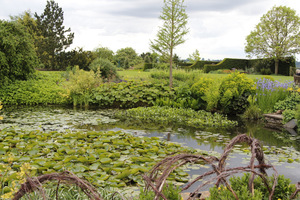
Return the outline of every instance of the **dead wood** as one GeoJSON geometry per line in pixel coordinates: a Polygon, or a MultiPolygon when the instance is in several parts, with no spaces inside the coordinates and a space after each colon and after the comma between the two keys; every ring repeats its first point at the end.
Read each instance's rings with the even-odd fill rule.
{"type": "Polygon", "coordinates": [[[264,154],[260,144],[258,140],[250,137],[245,134],[241,134],[233,138],[225,148],[223,153],[219,159],[213,156],[207,157],[200,155],[185,154],[181,154],[165,158],[151,169],[148,175],[146,174],[143,176],[146,184],[145,190],[148,190],[150,186],[156,195],[154,200],[157,200],[160,195],[163,199],[162,193],[162,189],[165,183],[168,176],[177,168],[188,163],[195,163],[200,160],[211,166],[212,170],[209,171],[197,177],[186,185],[182,190],[186,190],[201,179],[202,179],[215,174],[215,177],[211,178],[205,182],[198,186],[196,190],[190,194],[190,200],[194,194],[195,194],[204,186],[210,183],[214,183],[218,188],[219,184],[223,184],[232,192],[236,200],[238,198],[234,191],[231,187],[226,178],[237,173],[246,172],[250,172],[251,174],[248,185],[249,186],[249,190],[253,195],[254,187],[254,180],[255,176],[260,176],[262,180],[269,192],[269,199],[271,200],[274,193],[277,182],[277,176],[278,174],[274,167],[265,163],[264,154]],[[228,157],[235,145],[241,143],[245,143],[249,145],[251,149],[251,157],[249,165],[245,167],[226,168],[226,161],[228,157]],[[274,172],[274,181],[272,189],[268,184],[266,169],[270,169],[268,168],[272,168],[274,172]],[[258,163],[258,165],[255,165],[255,159],[258,163]]]}
{"type": "MultiPolygon", "coordinates": [[[[47,174],[36,177],[30,178],[29,176],[26,180],[26,182],[21,185],[21,187],[18,192],[15,193],[14,196],[13,200],[17,200],[21,199],[24,195],[32,192],[37,190],[41,192],[42,192],[43,199],[46,199],[42,185],[44,182],[56,180],[58,181],[58,185],[62,183],[63,182],[67,184],[74,184],[80,188],[91,200],[101,200],[100,195],[92,185],[86,181],[83,180],[79,178],[71,172],[67,171],[65,171],[61,173],[55,173],[47,174]]],[[[56,198],[58,198],[57,195],[56,198]]],[[[58,191],[58,186],[57,189],[58,191]]]]}

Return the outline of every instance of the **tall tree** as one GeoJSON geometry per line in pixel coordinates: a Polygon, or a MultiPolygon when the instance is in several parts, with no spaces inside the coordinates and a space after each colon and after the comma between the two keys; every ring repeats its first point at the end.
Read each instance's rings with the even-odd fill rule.
{"type": "Polygon", "coordinates": [[[36,19],[38,28],[39,28],[44,39],[39,42],[38,49],[38,55],[46,68],[55,69],[59,69],[59,63],[56,62],[56,55],[64,51],[73,43],[74,33],[72,33],[70,28],[66,29],[63,25],[64,18],[63,16],[64,12],[63,11],[54,0],[48,1],[43,13],[39,16],[36,12],[35,15],[36,19]]]}
{"type": "Polygon", "coordinates": [[[278,74],[279,60],[289,56],[294,56],[295,54],[300,52],[300,17],[296,15],[296,11],[288,7],[284,6],[280,6],[278,7],[274,6],[271,10],[261,17],[259,25],[257,23],[255,30],[248,35],[246,39],[247,43],[245,47],[245,52],[249,54],[249,56],[255,55],[258,57],[269,58],[273,58],[275,61],[275,74],[278,74]]]}
{"type": "Polygon", "coordinates": [[[160,18],[164,21],[163,25],[159,29],[157,35],[157,39],[154,39],[155,42],[151,41],[151,49],[159,53],[169,62],[170,66],[170,89],[173,85],[172,64],[173,66],[173,55],[175,47],[185,42],[184,36],[189,32],[186,26],[188,17],[185,10],[186,6],[184,4],[184,0],[164,0],[164,4],[160,18]]]}

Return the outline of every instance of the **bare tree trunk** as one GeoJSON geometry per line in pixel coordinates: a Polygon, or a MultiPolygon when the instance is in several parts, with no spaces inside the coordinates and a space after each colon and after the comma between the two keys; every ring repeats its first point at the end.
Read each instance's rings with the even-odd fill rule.
{"type": "Polygon", "coordinates": [[[280,60],[276,58],[275,61],[275,75],[278,75],[279,61],[280,60]]]}
{"type": "Polygon", "coordinates": [[[170,54],[170,67],[169,82],[169,86],[171,90],[173,86],[173,80],[172,69],[173,57],[172,53],[173,55],[173,49],[171,49],[170,54]]]}

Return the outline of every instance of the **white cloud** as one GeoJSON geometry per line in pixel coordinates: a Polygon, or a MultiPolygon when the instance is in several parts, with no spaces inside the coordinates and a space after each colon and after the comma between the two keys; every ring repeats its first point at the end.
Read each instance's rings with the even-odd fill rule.
{"type": "MultiPolygon", "coordinates": [[[[55,0],[64,11],[64,24],[66,28],[70,27],[75,36],[73,47],[82,47],[87,50],[92,50],[100,45],[107,47],[115,51],[121,48],[130,47],[134,48],[139,53],[149,51],[149,41],[154,39],[160,23],[159,17],[163,4],[163,0],[84,0],[55,0]]],[[[300,1],[292,0],[209,0],[186,0],[186,10],[189,17],[189,23],[190,33],[186,36],[187,42],[179,46],[174,50],[181,58],[185,58],[197,49],[200,51],[201,57],[213,59],[222,59],[225,57],[230,57],[241,58],[245,57],[244,48],[246,37],[259,21],[261,16],[269,10],[275,5],[285,5],[295,9],[300,16],[300,1]]],[[[46,1],[36,0],[1,0],[0,7],[0,19],[9,19],[9,15],[18,15],[27,10],[41,14],[46,6],[46,1]]]]}

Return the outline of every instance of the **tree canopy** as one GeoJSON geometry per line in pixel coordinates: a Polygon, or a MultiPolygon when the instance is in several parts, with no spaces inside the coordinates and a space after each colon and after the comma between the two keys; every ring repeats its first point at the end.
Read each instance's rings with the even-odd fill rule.
{"type": "Polygon", "coordinates": [[[34,69],[38,64],[38,59],[34,47],[32,38],[28,32],[26,31],[25,27],[18,23],[13,21],[12,22],[4,21],[0,21],[0,85],[6,84],[12,81],[19,80],[27,80],[34,71],[34,69]]]}
{"type": "Polygon", "coordinates": [[[164,21],[163,25],[159,29],[157,35],[157,39],[154,39],[154,41],[151,41],[151,49],[159,53],[169,62],[170,66],[170,87],[172,87],[173,83],[172,69],[173,59],[173,55],[175,47],[185,42],[184,36],[189,32],[186,26],[188,17],[185,10],[184,0],[164,0],[164,4],[160,18],[164,21]]]}
{"type": "Polygon", "coordinates": [[[249,54],[249,56],[255,55],[260,58],[273,58],[275,61],[275,74],[278,74],[278,64],[280,59],[287,57],[294,56],[295,54],[300,52],[300,17],[296,15],[296,11],[288,7],[284,6],[274,6],[271,10],[261,17],[260,22],[256,26],[254,31],[253,31],[247,36],[246,41],[245,52],[249,54]]]}
{"type": "Polygon", "coordinates": [[[59,68],[58,64],[56,61],[56,57],[59,53],[63,52],[73,43],[74,33],[71,33],[71,28],[65,29],[63,23],[64,19],[63,15],[63,11],[54,0],[48,1],[43,13],[41,15],[35,14],[36,21],[39,32],[43,38],[43,40],[38,41],[38,49],[37,53],[41,61],[45,66],[47,68],[51,69],[55,69],[59,68]]]}

